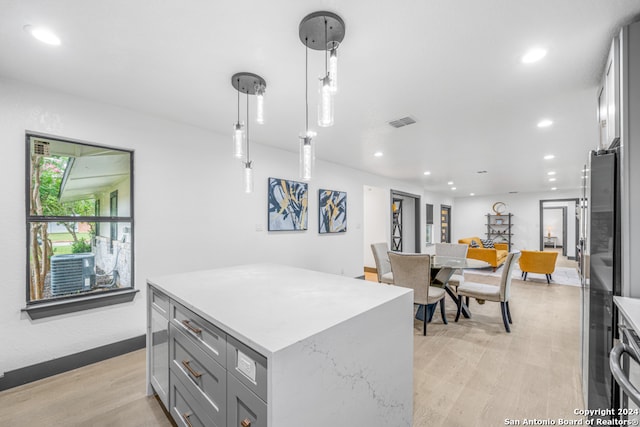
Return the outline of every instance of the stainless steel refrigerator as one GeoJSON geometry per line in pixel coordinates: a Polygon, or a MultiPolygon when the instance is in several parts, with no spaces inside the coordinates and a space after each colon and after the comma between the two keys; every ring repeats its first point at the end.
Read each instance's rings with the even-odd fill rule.
{"type": "Polygon", "coordinates": [[[583,375],[586,380],[585,399],[588,409],[606,409],[619,407],[619,392],[615,386],[609,367],[609,353],[618,334],[617,325],[617,313],[613,300],[613,295],[621,295],[621,255],[620,220],[620,193],[618,181],[618,160],[617,149],[591,152],[590,163],[589,219],[590,223],[588,241],[590,257],[589,268],[589,279],[583,286],[583,334],[583,375]]]}

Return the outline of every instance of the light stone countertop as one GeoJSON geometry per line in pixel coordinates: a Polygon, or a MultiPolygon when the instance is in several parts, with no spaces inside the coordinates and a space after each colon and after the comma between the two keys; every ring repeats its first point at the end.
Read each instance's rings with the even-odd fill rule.
{"type": "Polygon", "coordinates": [[[206,319],[268,357],[280,350],[390,301],[412,292],[412,290],[404,288],[336,275],[275,264],[253,264],[149,278],[147,282],[206,319]]]}
{"type": "Polygon", "coordinates": [[[640,299],[627,297],[614,296],[614,301],[625,318],[636,333],[640,336],[640,299]]]}

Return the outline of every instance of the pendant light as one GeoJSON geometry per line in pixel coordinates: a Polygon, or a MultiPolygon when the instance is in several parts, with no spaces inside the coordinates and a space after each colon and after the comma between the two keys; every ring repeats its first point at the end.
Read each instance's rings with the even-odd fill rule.
{"type": "MultiPolygon", "coordinates": [[[[257,95],[257,115],[260,120],[264,123],[264,92],[266,88],[266,83],[264,79],[253,73],[242,72],[234,74],[232,78],[232,85],[238,92],[238,120],[236,124],[241,124],[239,110],[239,97],[241,92],[246,94],[246,132],[244,124],[242,124],[243,140],[240,145],[242,154],[238,158],[242,159],[242,163],[244,168],[243,177],[243,188],[246,193],[252,193],[254,184],[253,175],[252,162],[250,158],[249,121],[249,95],[257,95]]],[[[237,140],[234,134],[234,153],[238,152],[237,140]]]]}
{"type": "Polygon", "coordinates": [[[300,156],[299,160],[300,172],[299,172],[301,180],[309,181],[312,176],[315,159],[314,146],[312,143],[316,133],[309,130],[308,121],[308,51],[307,40],[304,41],[306,46],[305,51],[305,132],[299,136],[300,143],[299,152],[300,156]]]}
{"type": "MultiPolygon", "coordinates": [[[[243,159],[245,154],[244,150],[246,135],[244,127],[244,123],[240,121],[240,92],[238,89],[237,106],[237,120],[234,124],[233,139],[233,156],[237,159],[243,159]]],[[[235,84],[234,87],[240,86],[239,85],[239,78],[237,78],[237,86],[235,84]]]]}
{"type": "Polygon", "coordinates": [[[309,14],[302,20],[299,26],[299,37],[307,48],[324,51],[325,55],[325,72],[319,79],[318,125],[322,127],[332,126],[334,122],[334,95],[337,91],[337,48],[344,38],[345,32],[344,21],[337,15],[331,12],[321,11],[309,14]]]}

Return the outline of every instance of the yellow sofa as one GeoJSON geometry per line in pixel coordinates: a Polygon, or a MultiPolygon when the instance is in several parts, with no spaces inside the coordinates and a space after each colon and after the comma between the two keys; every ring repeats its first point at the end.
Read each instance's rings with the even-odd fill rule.
{"type": "Polygon", "coordinates": [[[484,248],[481,239],[478,237],[471,237],[469,238],[459,239],[457,243],[470,245],[467,253],[467,258],[478,259],[487,262],[492,266],[494,271],[505,262],[508,254],[508,243],[494,243],[495,248],[484,248]],[[474,249],[470,246],[472,240],[476,241],[480,247],[474,249]]]}
{"type": "Polygon", "coordinates": [[[519,263],[522,274],[523,280],[526,280],[528,273],[534,273],[545,274],[548,283],[549,285],[552,278],[551,275],[555,270],[555,268],[558,252],[545,251],[534,251],[522,250],[519,263]]]}

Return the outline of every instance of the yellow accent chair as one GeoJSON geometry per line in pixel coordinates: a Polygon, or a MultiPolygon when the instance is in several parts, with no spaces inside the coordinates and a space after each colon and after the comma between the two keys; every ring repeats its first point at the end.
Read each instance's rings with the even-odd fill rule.
{"type": "Polygon", "coordinates": [[[522,272],[522,278],[526,281],[528,273],[532,273],[545,274],[548,285],[552,279],[551,275],[555,270],[555,268],[558,252],[546,251],[536,251],[522,250],[519,265],[522,272]]]}
{"type": "Polygon", "coordinates": [[[458,244],[465,244],[469,245],[467,254],[467,258],[478,259],[487,262],[492,266],[494,271],[506,261],[508,253],[508,243],[494,243],[494,248],[485,248],[482,243],[481,239],[478,237],[468,237],[470,238],[459,239],[458,244]],[[479,247],[475,248],[471,247],[471,241],[474,240],[478,243],[479,247]]]}

